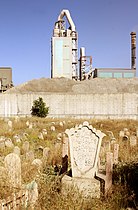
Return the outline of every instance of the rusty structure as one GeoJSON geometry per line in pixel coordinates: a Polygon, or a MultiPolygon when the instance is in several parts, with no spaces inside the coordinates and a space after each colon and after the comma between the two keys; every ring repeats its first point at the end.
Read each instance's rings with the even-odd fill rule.
{"type": "Polygon", "coordinates": [[[136,32],[131,32],[130,36],[131,34],[131,69],[136,69],[136,32]]]}

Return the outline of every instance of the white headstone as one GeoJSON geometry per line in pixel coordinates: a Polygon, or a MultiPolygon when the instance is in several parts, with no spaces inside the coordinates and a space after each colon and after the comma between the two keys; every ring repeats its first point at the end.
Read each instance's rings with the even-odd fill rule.
{"type": "Polygon", "coordinates": [[[35,159],[32,161],[32,165],[35,165],[38,169],[38,170],[42,169],[42,161],[39,159],[35,159]]]}
{"type": "Polygon", "coordinates": [[[136,130],[136,135],[138,139],[138,127],[136,130]]]}
{"type": "Polygon", "coordinates": [[[7,155],[4,160],[5,167],[7,171],[9,180],[12,186],[17,188],[19,187],[20,189],[21,185],[21,161],[18,155],[13,153],[11,153],[7,155]]]}
{"type": "Polygon", "coordinates": [[[47,131],[48,130],[44,129],[43,128],[42,133],[45,137],[47,135],[47,131]]]}
{"type": "Polygon", "coordinates": [[[14,146],[11,139],[9,138],[5,140],[5,146],[11,148],[14,146]]]}
{"type": "Polygon", "coordinates": [[[26,121],[26,126],[29,127],[29,123],[30,125],[29,121],[26,121]]]}
{"type": "Polygon", "coordinates": [[[50,152],[50,148],[49,147],[45,147],[43,150],[43,158],[46,159],[47,159],[50,152]]]}
{"type": "Polygon", "coordinates": [[[15,146],[13,150],[13,153],[18,154],[16,155],[20,156],[20,148],[17,146],[15,146]]]}
{"type": "Polygon", "coordinates": [[[30,146],[28,141],[25,141],[22,146],[22,149],[24,153],[26,153],[30,150],[29,149],[30,146]]]}
{"type": "Polygon", "coordinates": [[[62,128],[64,125],[62,121],[60,121],[59,124],[62,128]]]}
{"type": "Polygon", "coordinates": [[[33,123],[30,123],[28,127],[30,128],[28,129],[32,129],[33,127],[33,123]]]}
{"type": "Polygon", "coordinates": [[[44,137],[42,133],[40,132],[38,136],[39,139],[44,140],[44,137]]]}
{"type": "Polygon", "coordinates": [[[125,132],[121,130],[119,133],[119,137],[123,137],[125,134],[125,132]]]}
{"type": "Polygon", "coordinates": [[[71,161],[72,173],[73,177],[90,178],[94,178],[94,176],[98,169],[97,168],[98,161],[102,138],[106,135],[99,130],[97,130],[90,125],[89,124],[88,122],[84,122],[83,125],[79,125],[78,129],[71,128],[70,130],[66,130],[65,132],[69,137],[70,153],[71,157],[71,161]]]}
{"type": "Polygon", "coordinates": [[[130,146],[132,146],[132,147],[137,145],[137,137],[135,135],[131,135],[133,136],[130,136],[130,146]]]}
{"type": "Polygon", "coordinates": [[[31,150],[29,151],[25,154],[26,156],[26,160],[32,162],[34,159],[34,152],[31,150]]]}
{"type": "Polygon", "coordinates": [[[2,136],[0,136],[0,148],[4,148],[5,147],[5,143],[6,137],[2,136]]]}
{"type": "Polygon", "coordinates": [[[11,131],[13,126],[12,123],[13,122],[9,120],[8,123],[8,127],[9,131],[11,131]]]}
{"type": "Polygon", "coordinates": [[[51,126],[51,131],[55,131],[55,126],[51,126]]]}
{"type": "Polygon", "coordinates": [[[13,136],[13,139],[15,143],[20,143],[21,141],[21,139],[19,135],[17,134],[13,136]]]}

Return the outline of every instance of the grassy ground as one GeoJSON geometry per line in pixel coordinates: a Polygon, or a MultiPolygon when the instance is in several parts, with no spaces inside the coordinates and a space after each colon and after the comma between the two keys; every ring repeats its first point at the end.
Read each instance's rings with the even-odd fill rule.
{"type": "MultiPolygon", "coordinates": [[[[80,124],[86,120],[84,119],[79,120],[73,119],[66,119],[34,118],[26,118],[28,117],[16,120],[12,118],[13,126],[12,130],[9,130],[6,119],[0,119],[0,137],[3,136],[11,139],[14,143],[14,145],[21,147],[22,174],[22,181],[24,185],[35,179],[37,180],[39,188],[39,199],[37,205],[35,209],[41,209],[52,210],[56,209],[65,210],[109,210],[115,210],[126,209],[129,204],[135,209],[136,209],[135,200],[132,193],[128,193],[128,189],[118,185],[113,186],[113,190],[111,195],[105,198],[97,199],[92,199],[84,201],[81,195],[74,191],[67,192],[65,196],[61,192],[60,175],[59,177],[54,169],[56,164],[60,169],[62,159],[61,155],[62,147],[62,140],[57,139],[58,133],[62,133],[67,129],[73,127],[77,124],[80,124]],[[22,157],[23,153],[22,148],[22,144],[27,140],[30,144],[30,149],[34,151],[35,158],[42,158],[42,152],[41,147],[50,147],[50,153],[47,161],[44,162],[43,167],[43,171],[37,177],[37,170],[32,166],[30,162],[26,162],[22,157]],[[45,135],[43,140],[38,137],[40,133],[43,129],[47,129],[47,135],[45,135]],[[15,143],[14,136],[18,134],[22,138],[21,143],[15,143]],[[33,128],[29,129],[26,124],[27,120],[28,122],[33,124],[33,128]],[[55,131],[51,131],[51,127],[53,124],[55,127],[55,131]],[[63,126],[60,125],[59,121],[63,121],[63,126]],[[28,133],[25,137],[24,133],[28,133]]],[[[108,130],[109,131],[113,132],[115,138],[120,147],[119,150],[119,159],[121,163],[125,163],[138,162],[138,146],[131,148],[129,142],[123,142],[121,137],[119,137],[119,131],[127,128],[130,134],[131,135],[135,133],[138,126],[138,121],[132,120],[100,120],[90,119],[89,122],[95,128],[100,130],[106,134],[106,138],[105,136],[102,142],[111,140],[110,139],[108,130]]],[[[0,180],[0,198],[4,198],[10,194],[14,190],[9,188],[9,184],[5,176],[5,179],[0,180]]],[[[0,166],[4,166],[3,160],[6,155],[13,151],[13,148],[0,148],[0,166]]]]}

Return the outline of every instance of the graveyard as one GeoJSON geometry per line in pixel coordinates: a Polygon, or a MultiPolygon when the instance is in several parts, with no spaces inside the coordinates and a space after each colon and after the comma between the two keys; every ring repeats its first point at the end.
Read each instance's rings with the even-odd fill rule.
{"type": "Polygon", "coordinates": [[[138,172],[138,120],[119,120],[107,119],[103,120],[95,119],[56,118],[20,117],[12,117],[10,118],[0,118],[0,122],[1,126],[0,131],[0,209],[33,209],[37,210],[44,209],[51,210],[49,209],[90,210],[104,210],[108,209],[113,210],[137,209],[138,203],[138,192],[137,188],[138,180],[137,176],[138,172]]]}

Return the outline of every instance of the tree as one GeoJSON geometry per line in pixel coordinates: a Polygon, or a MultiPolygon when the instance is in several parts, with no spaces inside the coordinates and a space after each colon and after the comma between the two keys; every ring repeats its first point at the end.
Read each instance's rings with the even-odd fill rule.
{"type": "Polygon", "coordinates": [[[33,116],[37,116],[43,118],[41,117],[46,117],[48,115],[49,111],[49,107],[46,107],[46,106],[45,102],[44,102],[42,97],[37,98],[39,99],[33,101],[33,105],[31,109],[31,115],[33,116]]]}

